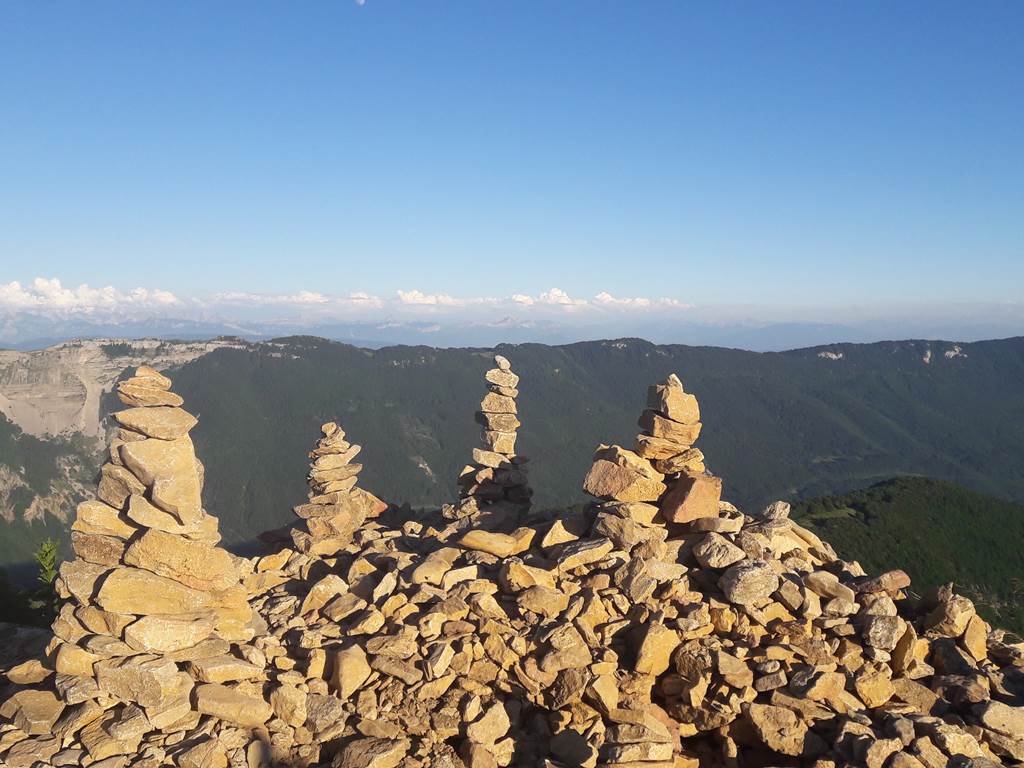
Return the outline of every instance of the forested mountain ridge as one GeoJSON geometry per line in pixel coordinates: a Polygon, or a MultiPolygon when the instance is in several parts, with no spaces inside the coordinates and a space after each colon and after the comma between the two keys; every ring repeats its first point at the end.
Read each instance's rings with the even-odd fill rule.
{"type": "MultiPolygon", "coordinates": [[[[646,385],[676,370],[700,400],[707,428],[700,439],[711,469],[726,479],[725,496],[749,507],[776,498],[799,498],[856,488],[899,474],[922,474],[948,479],[1003,497],[1024,499],[1024,431],[1017,427],[1024,415],[1024,339],[966,345],[930,342],[845,345],[784,353],[758,353],[707,347],[660,346],[632,338],[553,347],[529,344],[499,347],[520,373],[520,452],[531,458],[530,470],[538,507],[557,506],[582,500],[580,484],[598,443],[632,441],[646,385]]],[[[182,367],[174,378],[181,394],[201,412],[194,438],[208,471],[208,503],[224,519],[243,523],[234,536],[279,524],[291,503],[302,496],[305,454],[320,422],[337,418],[362,446],[365,485],[390,500],[432,506],[454,497],[455,480],[476,442],[478,426],[471,419],[491,350],[394,347],[369,351],[312,338],[294,338],[241,350],[224,348],[182,367]]]]}
{"type": "MultiPolygon", "coordinates": [[[[858,488],[896,475],[919,474],[951,480],[1002,498],[1024,500],[1024,428],[1024,338],[972,343],[917,341],[834,345],[780,353],[756,353],[723,348],[656,345],[634,338],[557,346],[530,344],[498,346],[520,373],[520,452],[531,458],[530,473],[537,507],[555,507],[582,501],[580,485],[599,442],[632,442],[646,385],[676,371],[700,400],[706,429],[700,440],[710,469],[726,479],[725,497],[750,508],[776,498],[797,499],[858,488]]],[[[205,354],[172,370],[176,388],[200,421],[192,436],[206,469],[205,505],[219,518],[227,543],[236,545],[289,520],[291,506],[305,498],[306,455],[321,423],[336,419],[363,448],[364,486],[390,501],[430,507],[455,498],[455,481],[479,435],[473,414],[482,392],[481,378],[493,350],[398,347],[368,350],[311,337],[295,337],[257,344],[237,343],[205,354]]],[[[25,533],[9,530],[24,560],[42,531],[35,524],[25,533]]]]}
{"type": "Polygon", "coordinates": [[[1024,507],[939,480],[907,477],[885,481],[872,487],[840,495],[811,499],[793,506],[792,517],[832,544],[842,558],[859,561],[868,572],[879,572],[898,567],[910,574],[915,592],[922,595],[926,590],[952,581],[958,592],[971,596],[985,618],[1002,627],[1024,632],[1024,554],[1019,543],[1024,539],[1024,507]]]}
{"type": "MultiPolygon", "coordinates": [[[[28,561],[38,542],[48,537],[67,538],[67,529],[74,516],[75,507],[90,491],[100,459],[96,441],[79,434],[42,439],[25,432],[0,415],[0,543],[0,566],[28,561]]],[[[32,571],[24,571],[13,575],[22,580],[32,571]]]]}

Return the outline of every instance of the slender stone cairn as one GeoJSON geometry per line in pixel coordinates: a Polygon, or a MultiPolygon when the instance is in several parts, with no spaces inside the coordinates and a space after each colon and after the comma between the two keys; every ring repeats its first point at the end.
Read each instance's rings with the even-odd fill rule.
{"type": "Polygon", "coordinates": [[[352,462],[362,448],[346,440],[344,431],[337,423],[329,422],[321,426],[322,436],[309,454],[312,461],[307,479],[310,489],[308,502],[295,507],[294,511],[305,523],[299,528],[293,529],[292,536],[296,549],[310,556],[334,556],[350,544],[356,531],[370,518],[376,517],[387,508],[387,504],[372,494],[356,486],[362,464],[352,462]]]}
{"type": "MultiPolygon", "coordinates": [[[[433,511],[418,519],[368,519],[339,557],[311,557],[287,548],[247,562],[255,635],[244,661],[224,652],[218,624],[209,637],[181,650],[163,650],[174,632],[133,631],[157,605],[195,591],[183,579],[215,580],[205,559],[174,560],[175,549],[142,558],[146,578],[164,578],[104,605],[106,586],[130,558],[126,552],[93,579],[80,565],[64,573],[65,588],[87,598],[61,612],[54,651],[0,672],[11,692],[0,704],[0,768],[163,768],[428,768],[522,766],[609,768],[934,768],[1019,766],[1024,760],[1024,641],[987,624],[970,601],[947,585],[915,598],[907,572],[895,570],[872,576],[792,519],[783,500],[750,515],[716,498],[717,482],[703,474],[703,459],[692,445],[700,426],[696,403],[675,377],[653,388],[635,450],[602,446],[586,485],[602,502],[533,519],[508,533],[475,524],[486,512],[447,527],[433,511]],[[195,680],[224,680],[194,687],[192,712],[174,686],[191,687],[195,680]],[[167,562],[189,566],[174,580],[159,575],[167,562]]],[[[131,494],[108,482],[101,494],[110,511],[78,519],[133,547],[153,528],[132,523],[131,494]],[[117,521],[137,528],[118,534],[117,521]]],[[[354,456],[336,425],[325,425],[324,438],[314,451],[313,498],[359,492],[325,457],[354,456]]],[[[149,422],[143,435],[114,449],[135,478],[127,447],[153,439],[149,422]]],[[[170,505],[170,496],[146,481],[142,496],[170,505]]],[[[76,546],[103,559],[108,549],[76,537],[76,546]]],[[[184,526],[180,511],[158,509],[184,526]]],[[[318,506],[345,505],[340,495],[318,506]]],[[[165,611],[168,623],[185,619],[165,611]]]]}
{"type": "Polygon", "coordinates": [[[79,504],[71,536],[76,559],[63,563],[57,583],[58,596],[66,600],[53,625],[54,638],[50,648],[60,715],[52,728],[63,740],[75,735],[92,761],[135,752],[144,736],[206,713],[230,720],[243,711],[249,721],[270,719],[270,710],[259,694],[223,685],[264,678],[263,668],[243,660],[244,646],[253,636],[252,613],[241,581],[244,562],[218,547],[217,519],[204,512],[201,501],[203,472],[188,434],[198,420],[180,407],[183,399],[170,391],[171,380],[145,365],[117,387],[119,399],[130,407],[113,415],[119,427],[110,447],[110,460],[102,467],[95,499],[79,504]]]}
{"type": "Polygon", "coordinates": [[[696,398],[685,390],[677,375],[671,374],[664,383],[653,385],[648,390],[647,408],[637,422],[644,431],[637,436],[632,450],[613,445],[601,445],[596,452],[593,465],[584,482],[584,491],[610,502],[660,502],[660,513],[664,521],[680,523],[718,515],[722,486],[721,479],[706,473],[703,453],[693,446],[701,431],[700,410],[696,398]]]}
{"type": "Polygon", "coordinates": [[[521,423],[517,417],[518,376],[512,372],[509,360],[501,355],[494,355],[495,368],[488,370],[485,375],[489,390],[481,402],[480,410],[476,414],[476,420],[482,427],[482,448],[473,449],[473,463],[464,468],[459,479],[460,493],[459,518],[485,507],[503,507],[520,512],[529,509],[532,495],[525,466],[528,459],[515,453],[517,430],[521,423]]]}

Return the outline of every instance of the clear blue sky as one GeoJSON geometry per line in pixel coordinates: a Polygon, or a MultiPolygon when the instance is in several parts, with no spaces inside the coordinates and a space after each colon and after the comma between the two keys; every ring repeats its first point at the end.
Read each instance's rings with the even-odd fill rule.
{"type": "Polygon", "coordinates": [[[666,296],[690,302],[902,301],[1014,301],[1024,294],[1024,7],[1020,2],[398,2],[133,2],[8,2],[0,10],[0,283],[46,275],[73,284],[157,287],[186,295],[210,291],[443,292],[459,296],[531,294],[556,286],[576,295],[666,296]]]}

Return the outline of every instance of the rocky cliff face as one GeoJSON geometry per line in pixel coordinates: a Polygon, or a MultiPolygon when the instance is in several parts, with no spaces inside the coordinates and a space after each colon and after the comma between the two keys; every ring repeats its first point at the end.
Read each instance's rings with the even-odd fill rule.
{"type": "MultiPolygon", "coordinates": [[[[697,401],[674,375],[651,388],[633,447],[601,445],[583,484],[596,501],[580,512],[554,519],[533,513],[506,490],[526,487],[518,474],[501,485],[477,453],[461,500],[422,515],[384,505],[356,486],[356,452],[337,424],[327,423],[311,457],[309,500],[294,509],[303,521],[298,536],[268,535],[268,553],[245,560],[216,547],[216,524],[198,501],[203,474],[187,434],[195,422],[159,374],[145,368],[118,388],[126,405],[94,500],[80,506],[74,523],[76,559],[61,569],[60,591],[66,598],[45,652],[3,669],[9,690],[0,693],[0,763],[6,767],[235,768],[330,766],[334,768],[493,768],[512,765],[551,768],[754,768],[773,766],[897,768],[979,768],[1024,762],[1024,643],[985,624],[969,600],[945,588],[917,597],[902,570],[871,576],[791,519],[785,501],[748,515],[720,498],[721,482],[705,471],[703,453],[693,446],[703,427],[697,401]]],[[[516,472],[509,446],[493,469],[516,472]]]]}
{"type": "Polygon", "coordinates": [[[91,437],[101,437],[100,400],[103,394],[110,392],[114,384],[126,369],[144,364],[164,369],[183,364],[224,346],[242,346],[241,342],[224,341],[170,342],[151,339],[145,340],[100,339],[71,341],[41,350],[27,352],[0,350],[0,412],[27,433],[38,436],[45,436],[78,432],[91,437]]]}

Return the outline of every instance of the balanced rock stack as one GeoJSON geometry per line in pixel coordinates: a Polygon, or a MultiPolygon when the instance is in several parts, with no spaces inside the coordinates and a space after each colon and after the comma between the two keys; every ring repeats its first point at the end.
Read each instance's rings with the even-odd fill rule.
{"type": "Polygon", "coordinates": [[[375,766],[493,768],[498,765],[603,768],[740,768],[770,765],[885,768],[947,768],[1024,760],[1024,645],[989,629],[968,600],[945,589],[918,601],[907,596],[908,578],[899,570],[868,578],[857,564],[841,561],[829,546],[788,517],[788,505],[778,502],[750,517],[726,502],[688,522],[670,522],[665,500],[683,477],[700,476],[702,457],[686,444],[696,436],[696,403],[686,415],[659,399],[680,400],[677,379],[654,388],[651,409],[693,429],[653,461],[638,454],[657,442],[640,438],[636,451],[610,452],[601,502],[575,514],[535,519],[509,533],[450,525],[428,513],[393,528],[371,519],[337,558],[313,561],[299,553],[270,555],[257,562],[255,575],[267,588],[253,601],[271,631],[260,647],[285,649],[269,673],[278,719],[268,723],[277,758],[289,765],[330,762],[336,768],[375,766]]]}
{"type": "Polygon", "coordinates": [[[685,391],[677,375],[671,374],[664,383],[651,386],[648,391],[648,406],[638,422],[644,432],[636,437],[635,448],[638,455],[650,461],[655,470],[666,475],[668,491],[661,504],[662,515],[668,522],[683,523],[703,517],[717,516],[722,487],[722,480],[705,472],[704,457],[701,451],[693,446],[701,432],[700,410],[696,398],[685,391]]]}
{"type": "MultiPolygon", "coordinates": [[[[56,626],[57,696],[36,684],[52,675],[52,657],[28,660],[6,674],[17,691],[0,706],[0,765],[12,768],[75,765],[92,768],[257,768],[264,766],[355,768],[495,768],[502,765],[559,768],[844,768],[986,768],[1024,763],[1024,641],[988,627],[969,600],[944,587],[916,599],[906,573],[895,570],[871,577],[789,517],[789,505],[778,501],[752,516],[721,500],[713,512],[674,522],[668,500],[680,481],[701,475],[702,459],[687,446],[696,436],[696,403],[682,415],[678,379],[655,387],[651,411],[692,430],[664,445],[666,426],[646,428],[634,451],[605,448],[586,482],[604,500],[571,514],[538,515],[511,533],[456,526],[436,511],[404,520],[368,517],[343,548],[327,557],[286,548],[248,562],[244,581],[256,614],[244,661],[221,651],[212,665],[195,649],[128,653],[127,630],[106,629],[140,620],[86,600],[65,610],[56,626]],[[192,695],[196,707],[169,723],[174,681],[193,684],[177,664],[191,658],[187,671],[239,681],[232,686],[200,684],[192,695]],[[640,456],[652,445],[663,445],[664,458],[640,456]]],[[[64,575],[72,595],[86,582],[64,575]]]]}
{"type": "Polygon", "coordinates": [[[703,452],[693,447],[702,427],[698,402],[693,395],[685,392],[679,377],[672,373],[665,382],[649,387],[647,408],[638,422],[644,431],[636,437],[633,451],[617,446],[601,445],[595,454],[593,465],[584,482],[585,491],[612,504],[660,502],[660,514],[665,522],[684,523],[703,517],[717,517],[722,486],[721,479],[705,473],[703,452]]]}
{"type": "Polygon", "coordinates": [[[460,492],[459,516],[464,516],[484,507],[523,511],[529,508],[532,492],[527,479],[526,467],[527,459],[515,453],[516,434],[520,423],[517,417],[518,376],[512,372],[509,360],[499,354],[494,357],[495,367],[485,373],[489,391],[483,399],[475,418],[482,427],[482,448],[473,450],[473,463],[464,468],[459,478],[460,492]]]}
{"type": "Polygon", "coordinates": [[[317,556],[332,556],[347,547],[355,533],[369,517],[374,517],[387,508],[387,504],[372,494],[356,486],[362,464],[352,462],[361,450],[361,446],[347,442],[343,428],[330,421],[321,427],[322,436],[309,454],[312,460],[307,481],[310,488],[308,502],[294,508],[294,513],[304,520],[302,527],[294,529],[291,535],[297,550],[305,554],[317,556]]]}
{"type": "Polygon", "coordinates": [[[70,535],[76,559],[63,563],[57,583],[58,595],[66,600],[53,625],[54,637],[48,652],[55,690],[22,690],[4,705],[5,712],[28,723],[27,734],[38,737],[14,745],[4,764],[13,768],[60,755],[61,764],[94,763],[122,755],[147,755],[155,760],[136,760],[133,765],[159,765],[163,757],[164,734],[192,730],[203,713],[230,720],[243,710],[269,713],[256,688],[251,696],[244,688],[223,685],[261,679],[264,669],[241,658],[250,648],[239,647],[252,637],[252,613],[241,579],[246,564],[218,547],[217,520],[205,512],[201,505],[202,471],[188,433],[198,420],[181,408],[182,398],[170,391],[171,380],[144,365],[116,388],[121,401],[133,407],[113,414],[119,426],[110,446],[110,459],[102,468],[95,499],[80,504],[70,535]]]}

